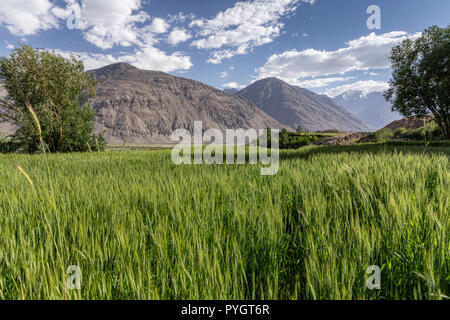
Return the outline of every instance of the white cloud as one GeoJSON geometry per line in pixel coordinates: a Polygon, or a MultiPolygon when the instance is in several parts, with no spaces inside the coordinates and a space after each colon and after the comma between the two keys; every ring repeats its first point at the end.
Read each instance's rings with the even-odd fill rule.
{"type": "Polygon", "coordinates": [[[389,88],[389,84],[385,82],[369,80],[367,81],[359,81],[354,83],[336,87],[328,90],[323,93],[331,97],[335,97],[340,95],[348,91],[362,91],[363,94],[366,95],[373,92],[383,92],[389,88]]]}
{"type": "Polygon", "coordinates": [[[236,55],[242,55],[247,53],[248,51],[248,47],[247,45],[243,45],[234,50],[230,50],[228,49],[214,52],[208,59],[207,62],[213,64],[219,64],[221,63],[223,59],[229,59],[236,55]]]}
{"type": "Polygon", "coordinates": [[[220,77],[220,78],[224,78],[228,77],[228,72],[224,71],[225,72],[218,73],[220,77]]]}
{"type": "Polygon", "coordinates": [[[75,52],[65,51],[57,49],[53,49],[52,52],[56,54],[59,54],[67,58],[73,55],[75,56],[84,62],[85,70],[90,70],[100,68],[107,65],[119,62],[119,60],[110,54],[95,54],[83,52],[75,52]]]}
{"type": "Polygon", "coordinates": [[[192,20],[196,18],[195,14],[185,14],[182,12],[177,13],[179,14],[173,15],[171,14],[167,15],[167,19],[169,23],[182,23],[188,19],[190,19],[192,20]]]}
{"type": "Polygon", "coordinates": [[[160,18],[154,18],[152,22],[148,27],[148,31],[158,34],[166,33],[168,31],[169,25],[164,19],[160,18]]]}
{"type": "Polygon", "coordinates": [[[125,47],[141,43],[140,38],[143,32],[151,32],[158,33],[164,26],[164,21],[160,21],[156,19],[145,29],[140,30],[137,26],[137,23],[142,23],[147,21],[150,17],[145,11],[141,10],[142,6],[141,0],[111,0],[107,1],[101,0],[66,0],[67,4],[66,10],[71,12],[75,15],[79,22],[78,28],[83,30],[85,39],[100,48],[105,49],[109,49],[116,45],[125,46],[125,47]]]}
{"type": "Polygon", "coordinates": [[[320,78],[308,80],[298,81],[289,81],[289,79],[283,80],[293,85],[299,86],[303,88],[318,88],[327,86],[333,83],[340,82],[348,81],[355,78],[351,77],[331,77],[329,78],[320,78]]]}
{"type": "Polygon", "coordinates": [[[0,9],[0,25],[4,24],[10,33],[19,36],[33,35],[42,30],[47,30],[58,27],[58,18],[52,13],[53,4],[48,0],[1,0],[0,9]]]}
{"type": "Polygon", "coordinates": [[[241,89],[245,87],[245,85],[242,85],[236,82],[232,82],[224,84],[221,86],[224,88],[237,89],[241,89]]]}
{"type": "Polygon", "coordinates": [[[373,33],[355,40],[348,42],[345,47],[334,51],[324,51],[313,49],[309,49],[301,51],[293,50],[273,55],[268,59],[264,66],[258,69],[259,78],[272,77],[277,77],[293,80],[306,77],[327,76],[337,74],[344,74],[351,71],[377,69],[385,69],[390,67],[389,57],[392,47],[408,37],[416,38],[419,34],[410,35],[405,32],[402,31],[398,32],[393,32],[377,35],[373,33]]]}
{"type": "Polygon", "coordinates": [[[189,33],[184,29],[178,28],[174,28],[176,29],[172,30],[168,37],[167,41],[171,44],[174,45],[176,45],[182,42],[184,42],[188,40],[192,37],[190,33],[189,33]]]}
{"type": "Polygon", "coordinates": [[[279,36],[284,25],[281,21],[283,17],[287,16],[295,11],[300,1],[314,4],[314,0],[252,0],[254,1],[237,2],[233,7],[219,13],[212,19],[198,19],[191,22],[190,26],[199,29],[198,35],[200,39],[193,41],[192,45],[199,49],[211,49],[216,50],[208,60],[207,62],[217,64],[221,63],[223,59],[227,59],[239,54],[246,54],[255,47],[269,43],[279,36]]]}
{"type": "MultiPolygon", "coordinates": [[[[78,53],[85,63],[87,69],[91,69],[117,62],[126,62],[131,63],[140,68],[169,72],[187,70],[192,67],[191,58],[179,52],[169,54],[153,46],[160,40],[156,36],[168,32],[170,25],[164,19],[155,17],[151,19],[148,13],[142,10],[142,0],[65,0],[65,8],[52,5],[49,0],[1,0],[0,13],[0,24],[5,24],[11,33],[18,35],[26,35],[33,34],[39,31],[58,27],[58,22],[64,21],[70,17],[76,18],[76,28],[80,30],[87,41],[102,49],[110,49],[116,46],[128,47],[135,46],[131,53],[122,53],[118,55],[102,54],[93,54],[85,52],[78,53]]],[[[182,29],[174,29],[167,39],[173,44],[188,40],[190,35],[182,29]]],[[[57,51],[68,56],[69,52],[57,51]]],[[[179,20],[183,16],[178,16],[179,20]]],[[[72,18],[70,22],[75,22],[72,18]]]]}
{"type": "MultiPolygon", "coordinates": [[[[121,53],[117,55],[101,54],[79,53],[85,64],[86,69],[93,69],[117,62],[126,62],[142,69],[169,72],[176,72],[190,69],[192,65],[190,57],[178,52],[169,54],[155,47],[160,40],[156,36],[169,32],[170,24],[162,18],[155,17],[151,19],[148,13],[142,10],[142,0],[112,0],[108,1],[100,0],[67,0],[69,7],[82,22],[81,28],[86,40],[103,49],[109,49],[117,45],[125,47],[133,45],[137,47],[130,53],[121,53]]],[[[180,34],[174,34],[171,39],[174,43],[181,40],[174,37],[180,34]]]]}
{"type": "Polygon", "coordinates": [[[117,56],[109,54],[95,54],[84,52],[72,52],[57,50],[52,50],[56,53],[58,53],[68,58],[71,54],[79,57],[84,63],[86,70],[96,69],[107,65],[119,62],[126,62],[145,70],[151,70],[169,72],[188,70],[193,66],[189,56],[185,56],[178,52],[168,55],[163,51],[151,46],[146,47],[141,47],[131,54],[124,54],[117,56]]]}
{"type": "Polygon", "coordinates": [[[130,63],[139,68],[147,70],[156,70],[166,72],[170,72],[177,71],[186,70],[190,69],[193,65],[189,56],[186,56],[179,52],[176,52],[170,55],[159,49],[155,48],[151,46],[141,48],[131,55],[119,57],[119,61],[130,63]]]}

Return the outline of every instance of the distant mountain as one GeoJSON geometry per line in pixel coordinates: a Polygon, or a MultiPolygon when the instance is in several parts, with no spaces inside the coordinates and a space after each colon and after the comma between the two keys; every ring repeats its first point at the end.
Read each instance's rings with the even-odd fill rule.
{"type": "Polygon", "coordinates": [[[300,125],[303,130],[314,131],[333,129],[344,131],[370,131],[371,129],[354,115],[328,97],[316,94],[300,87],[292,86],[276,78],[268,78],[255,82],[242,90],[236,94],[251,101],[268,114],[283,124],[295,128],[300,125]]]}
{"type": "Polygon", "coordinates": [[[376,129],[380,129],[384,127],[388,124],[403,117],[400,114],[391,110],[392,105],[385,100],[381,92],[374,92],[366,95],[362,91],[356,90],[350,90],[333,99],[336,103],[344,106],[349,111],[353,113],[366,123],[376,129]]]}
{"type": "Polygon", "coordinates": [[[230,94],[237,94],[235,93],[239,92],[239,90],[235,88],[230,88],[228,89],[224,89],[223,91],[230,94]]]}
{"type": "Polygon", "coordinates": [[[96,132],[103,132],[108,142],[120,142],[125,141],[142,143],[151,142],[169,142],[172,132],[177,129],[182,128],[193,131],[194,121],[203,121],[203,129],[214,128],[222,130],[236,128],[246,129],[251,128],[259,129],[284,127],[277,121],[259,109],[254,104],[243,98],[229,94],[199,82],[174,76],[160,72],[140,70],[128,64],[120,63],[87,72],[101,81],[96,97],[91,100],[93,107],[96,112],[96,132]]]}

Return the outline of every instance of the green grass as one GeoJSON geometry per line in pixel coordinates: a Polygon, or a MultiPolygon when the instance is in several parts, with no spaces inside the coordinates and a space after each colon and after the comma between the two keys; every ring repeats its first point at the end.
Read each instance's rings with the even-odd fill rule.
{"type": "Polygon", "coordinates": [[[309,147],[301,150],[281,152],[280,172],[275,176],[260,176],[259,167],[250,165],[172,165],[169,150],[55,155],[0,155],[0,299],[64,299],[66,269],[71,265],[80,265],[82,273],[82,290],[67,291],[66,299],[440,299],[450,296],[450,198],[449,148],[368,145],[345,147],[309,147]],[[366,270],[371,264],[382,267],[381,291],[365,289],[366,270]],[[16,167],[15,162],[21,166],[33,182],[33,187],[16,167]]]}

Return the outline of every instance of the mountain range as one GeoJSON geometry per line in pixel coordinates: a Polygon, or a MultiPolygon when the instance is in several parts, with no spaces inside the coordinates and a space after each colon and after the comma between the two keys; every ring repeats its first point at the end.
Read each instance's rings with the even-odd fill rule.
{"type": "MultiPolygon", "coordinates": [[[[125,63],[118,63],[87,72],[99,81],[97,96],[89,100],[96,113],[95,124],[96,132],[103,134],[109,143],[120,143],[125,141],[137,143],[160,143],[170,142],[170,136],[174,130],[182,128],[193,131],[194,121],[203,121],[203,129],[216,128],[221,130],[237,128],[247,129],[251,128],[260,129],[266,128],[295,130],[299,126],[308,131],[333,130],[366,132],[372,130],[355,113],[371,121],[369,107],[360,106],[355,96],[350,99],[350,95],[338,97],[334,100],[324,95],[320,95],[299,87],[292,86],[276,78],[269,78],[257,81],[238,92],[220,90],[194,80],[174,76],[161,72],[142,70],[125,63]],[[346,105],[349,111],[340,104],[346,105]]],[[[2,124],[0,131],[11,131],[11,126],[2,124]]],[[[384,109],[379,112],[381,118],[385,112],[384,109]]],[[[365,121],[374,127],[374,122],[365,121]]],[[[370,101],[372,96],[367,96],[370,101]]]]}
{"type": "Polygon", "coordinates": [[[186,129],[193,132],[194,121],[203,121],[203,129],[216,128],[221,130],[237,128],[247,129],[252,128],[263,129],[268,127],[281,129],[285,126],[268,115],[248,100],[225,92],[196,81],[170,75],[165,73],[141,70],[123,62],[87,72],[100,81],[96,97],[91,100],[92,105],[96,113],[96,131],[103,133],[108,142],[119,142],[126,141],[143,143],[152,142],[170,142],[170,137],[173,131],[180,128],[186,129]]]}
{"type": "Polygon", "coordinates": [[[371,129],[354,115],[325,95],[320,95],[299,87],[290,85],[280,79],[274,78],[267,78],[255,82],[237,93],[238,96],[248,99],[268,114],[280,122],[291,127],[296,128],[300,125],[303,130],[312,131],[335,129],[342,131],[370,131],[371,129]]]}
{"type": "Polygon", "coordinates": [[[350,90],[332,99],[338,104],[343,106],[358,117],[365,123],[377,130],[382,128],[394,121],[395,121],[403,118],[399,113],[392,111],[392,105],[385,100],[383,94],[380,92],[374,92],[367,94],[359,90],[350,90]]]}

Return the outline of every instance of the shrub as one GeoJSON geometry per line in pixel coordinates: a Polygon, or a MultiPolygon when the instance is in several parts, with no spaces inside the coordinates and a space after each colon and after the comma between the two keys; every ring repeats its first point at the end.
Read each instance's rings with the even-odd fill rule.
{"type": "Polygon", "coordinates": [[[94,151],[105,151],[107,144],[107,143],[103,135],[92,135],[92,136],[89,141],[89,145],[91,150],[94,151]]]}
{"type": "Polygon", "coordinates": [[[427,135],[427,131],[425,127],[417,129],[413,130],[411,130],[407,135],[407,137],[412,140],[426,140],[427,135]]]}
{"type": "Polygon", "coordinates": [[[408,130],[406,128],[402,127],[401,127],[396,130],[395,129],[394,136],[396,137],[400,137],[405,135],[406,133],[407,135],[408,130]]]}
{"type": "Polygon", "coordinates": [[[11,140],[7,135],[0,133],[0,153],[9,153],[11,152],[10,149],[11,140]]]}
{"type": "Polygon", "coordinates": [[[389,128],[385,128],[380,130],[375,133],[375,137],[377,142],[385,142],[389,140],[394,136],[394,132],[389,128]]]}
{"type": "Polygon", "coordinates": [[[434,127],[430,132],[430,136],[432,140],[442,140],[444,138],[442,134],[442,132],[439,127],[434,127]]]}

